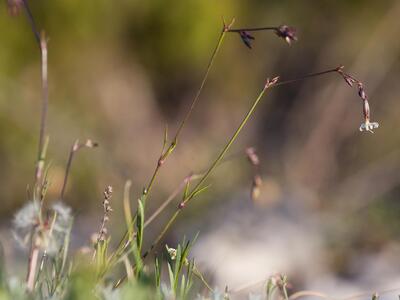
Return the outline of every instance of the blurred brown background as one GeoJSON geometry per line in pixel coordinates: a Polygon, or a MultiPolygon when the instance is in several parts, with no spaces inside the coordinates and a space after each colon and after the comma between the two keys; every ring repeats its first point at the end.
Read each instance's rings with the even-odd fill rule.
{"type": "MultiPolygon", "coordinates": [[[[48,156],[51,160],[49,201],[58,200],[68,152],[75,139],[91,138],[101,144],[98,149],[85,149],[76,156],[66,194],[66,202],[73,207],[77,217],[78,246],[86,241],[98,225],[101,215],[101,192],[108,183],[114,187],[114,230],[116,239],[123,230],[121,197],[125,179],[133,180],[133,199],[138,196],[151,175],[161,148],[164,127],[167,123],[172,136],[198,87],[221,28],[221,16],[236,17],[235,27],[291,25],[298,29],[299,41],[290,47],[272,33],[257,32],[253,50],[246,49],[237,35],[229,35],[222,48],[198,106],[184,131],[177,148],[163,168],[152,195],[148,211],[154,210],[188,173],[205,169],[232,133],[267,77],[280,75],[284,80],[344,64],[348,72],[364,82],[370,100],[372,120],[381,123],[375,134],[359,133],[358,128],[362,121],[361,105],[354,89],[350,89],[339,76],[334,74],[274,89],[268,94],[230,153],[242,153],[247,146],[254,146],[259,152],[263,182],[261,196],[255,203],[249,199],[253,171],[243,155],[221,166],[210,181],[212,188],[189,206],[167,239],[172,243],[183,234],[190,236],[200,230],[196,254],[217,283],[239,285],[279,271],[289,272],[297,287],[313,287],[327,290],[338,282],[352,290],[373,286],[391,285],[391,279],[400,286],[399,265],[400,204],[398,200],[400,175],[400,136],[396,129],[399,125],[400,23],[400,2],[396,0],[286,1],[193,0],[179,1],[31,0],[31,7],[39,26],[49,34],[49,72],[50,94],[49,123],[50,144],[48,156]],[[215,267],[222,259],[224,267],[215,267]]],[[[40,112],[40,58],[29,25],[23,14],[15,18],[9,16],[5,2],[0,7],[0,125],[2,238],[7,239],[13,213],[26,201],[26,187],[33,179],[40,112]]],[[[150,229],[149,242],[174,208],[174,203],[150,229]]]]}

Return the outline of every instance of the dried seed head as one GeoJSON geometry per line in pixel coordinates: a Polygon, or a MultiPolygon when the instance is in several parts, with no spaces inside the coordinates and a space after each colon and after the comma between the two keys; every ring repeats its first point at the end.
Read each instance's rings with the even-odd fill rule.
{"type": "Polygon", "coordinates": [[[112,206],[111,208],[110,202],[112,195],[113,190],[111,186],[107,186],[104,191],[103,193],[104,197],[103,204],[103,217],[101,223],[100,229],[98,234],[97,241],[104,241],[107,234],[107,231],[106,224],[109,220],[109,213],[113,211],[112,206]]]}
{"type": "Polygon", "coordinates": [[[282,38],[283,38],[290,46],[293,41],[297,41],[296,29],[293,27],[292,27],[285,25],[280,25],[275,31],[275,32],[278,36],[282,38]]]}
{"type": "Polygon", "coordinates": [[[111,186],[107,186],[104,192],[104,196],[106,200],[109,200],[111,198],[112,194],[113,191],[111,186]]]}
{"type": "Polygon", "coordinates": [[[252,45],[251,44],[254,39],[255,41],[255,39],[249,32],[245,31],[239,31],[239,34],[244,44],[250,49],[252,49],[252,45]]]}
{"type": "Polygon", "coordinates": [[[270,79],[268,78],[264,87],[264,89],[268,89],[270,87],[274,85],[278,82],[279,78],[279,76],[277,76],[272,79],[270,79]]]}

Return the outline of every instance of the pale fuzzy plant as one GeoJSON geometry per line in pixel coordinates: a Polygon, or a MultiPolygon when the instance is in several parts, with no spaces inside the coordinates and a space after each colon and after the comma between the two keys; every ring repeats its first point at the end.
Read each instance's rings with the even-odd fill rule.
{"type": "Polygon", "coordinates": [[[71,208],[60,202],[52,205],[50,212],[51,217],[44,218],[40,204],[38,201],[28,201],[15,215],[13,221],[14,231],[13,229],[14,236],[21,246],[27,248],[31,243],[41,251],[46,252],[46,254],[52,256],[56,255],[63,245],[66,236],[69,232],[71,227],[73,218],[71,212],[71,208]]]}

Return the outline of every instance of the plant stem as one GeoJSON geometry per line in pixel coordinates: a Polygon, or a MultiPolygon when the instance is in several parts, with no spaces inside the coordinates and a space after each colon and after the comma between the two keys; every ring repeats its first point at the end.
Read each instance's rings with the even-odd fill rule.
{"type": "Polygon", "coordinates": [[[64,178],[63,183],[60,194],[60,200],[64,199],[65,192],[68,181],[69,176],[72,165],[72,163],[76,153],[83,148],[93,148],[98,146],[98,144],[89,139],[84,143],[80,143],[77,139],[72,146],[69,154],[66,166],[64,178]]]}
{"type": "Polygon", "coordinates": [[[39,183],[43,175],[44,164],[45,156],[45,151],[43,151],[45,143],[46,126],[47,122],[48,102],[48,61],[47,42],[44,33],[40,38],[41,60],[41,71],[42,93],[42,98],[41,113],[39,135],[38,152],[38,156],[36,169],[35,174],[35,180],[36,184],[39,183]]]}
{"type": "Polygon", "coordinates": [[[178,139],[186,123],[190,117],[198,101],[206,83],[208,79],[210,71],[215,61],[215,59],[222,45],[225,36],[227,31],[227,27],[224,27],[219,36],[217,44],[214,50],[208,63],[207,68],[199,88],[196,93],[189,108],[179,126],[169,147],[161,155],[157,163],[156,167],[150,180],[145,190],[146,194],[145,201],[146,201],[161,167],[167,158],[173,151],[177,145],[178,139]]]}
{"type": "Polygon", "coordinates": [[[272,30],[276,30],[279,28],[275,27],[259,27],[257,28],[245,28],[233,29],[229,29],[228,32],[240,32],[245,31],[249,32],[260,31],[272,30]]]}
{"type": "Polygon", "coordinates": [[[204,87],[209,75],[211,69],[214,63],[216,57],[221,47],[226,34],[229,30],[228,28],[224,26],[223,30],[222,30],[220,35],[216,46],[212,54],[211,58],[209,62],[204,76],[200,86],[191,104],[191,105],[184,118],[177,130],[172,143],[177,145],[178,137],[179,137],[181,132],[187,121],[191,115],[196,105],[204,87]]]}
{"type": "Polygon", "coordinates": [[[144,253],[143,257],[145,257],[150,253],[163,237],[177,218],[182,209],[194,196],[202,187],[203,184],[219,163],[222,160],[229,149],[235,141],[243,128],[246,124],[251,116],[254,112],[258,104],[262,98],[266,90],[270,86],[266,85],[255,100],[249,110],[232,136],[227,143],[218,156],[205,173],[189,195],[182,201],[178,208],[169,220],[165,226],[151,246],[149,250],[144,253]]]}
{"type": "Polygon", "coordinates": [[[188,176],[179,184],[179,185],[157,209],[157,210],[152,213],[152,215],[148,218],[144,224],[144,228],[145,228],[162,212],[168,205],[171,201],[175,199],[175,198],[182,189],[186,186],[187,182],[188,182],[199,176],[199,175],[192,174],[188,176]]]}
{"type": "Polygon", "coordinates": [[[310,78],[319,76],[331,73],[335,73],[339,71],[340,70],[342,66],[340,66],[335,68],[320,72],[319,72],[308,74],[298,78],[287,80],[277,82],[273,87],[275,87],[292,83],[305,80],[310,78]]]}
{"type": "Polygon", "coordinates": [[[203,184],[214,170],[217,165],[224,157],[231,146],[235,141],[241,131],[248,121],[251,116],[254,112],[258,104],[262,98],[264,94],[267,89],[273,87],[292,83],[310,78],[319,76],[330,73],[337,72],[343,67],[339,65],[339,67],[320,72],[312,73],[295,79],[277,82],[272,84],[267,84],[255,100],[253,104],[232,136],[218,156],[208,169],[189,195],[182,201],[178,208],[175,212],[171,217],[161,232],[153,243],[150,247],[149,250],[144,253],[143,257],[146,257],[155,247],[161,240],[172,225],[178,216],[182,209],[187,203],[193,199],[197,192],[201,189],[203,184]]]}
{"type": "Polygon", "coordinates": [[[21,0],[23,1],[23,5],[25,9],[26,14],[29,22],[31,26],[31,28],[39,48],[41,47],[41,38],[35,22],[33,15],[31,11],[27,0],[21,0]]]}
{"type": "Polygon", "coordinates": [[[242,121],[239,126],[234,133],[219,155],[211,165],[204,175],[197,184],[193,190],[187,198],[183,200],[183,206],[193,198],[197,191],[201,189],[203,184],[216,167],[222,160],[227,152],[235,141],[243,128],[246,124],[251,116],[254,112],[258,104],[262,98],[267,88],[266,86],[260,93],[247,113],[242,121]]]}
{"type": "Polygon", "coordinates": [[[29,292],[32,292],[34,288],[35,281],[35,277],[37,265],[38,260],[39,250],[36,246],[32,246],[31,254],[30,255],[28,265],[27,284],[27,288],[29,292]]]}
{"type": "MultiPolygon", "coordinates": [[[[196,93],[193,99],[190,107],[184,117],[177,130],[171,143],[164,152],[165,140],[164,143],[163,150],[157,162],[156,166],[149,182],[145,188],[143,192],[144,200],[144,205],[147,200],[160,170],[165,161],[168,157],[174,150],[177,144],[180,135],[185,125],[192,113],[198,101],[206,83],[208,79],[210,71],[218,54],[223,43],[224,38],[230,27],[233,23],[227,26],[224,24],[223,30],[222,30],[218,39],[217,44],[213,51],[210,59],[208,63],[207,68],[199,88],[196,93]]],[[[129,238],[127,230],[118,244],[117,250],[113,253],[117,253],[121,251],[121,247],[124,247],[126,243],[126,239],[129,238]]],[[[137,215],[136,213],[133,218],[132,222],[135,222],[137,215]]],[[[110,257],[113,258],[114,254],[110,257]]]]}
{"type": "Polygon", "coordinates": [[[71,148],[68,158],[66,166],[64,178],[62,188],[60,194],[60,200],[63,200],[64,198],[66,188],[72,163],[75,151],[76,146],[77,148],[78,139],[73,145],[71,148]]]}

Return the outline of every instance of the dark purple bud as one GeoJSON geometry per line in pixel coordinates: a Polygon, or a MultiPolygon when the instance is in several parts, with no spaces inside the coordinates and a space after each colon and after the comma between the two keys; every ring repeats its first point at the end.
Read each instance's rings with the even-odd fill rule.
{"type": "Polygon", "coordinates": [[[297,41],[296,29],[292,27],[290,27],[286,25],[280,25],[275,31],[275,32],[278,36],[282,38],[290,45],[292,41],[297,41]]]}
{"type": "Polygon", "coordinates": [[[178,207],[179,209],[183,209],[185,206],[185,202],[180,202],[182,203],[179,203],[178,207]]]}
{"type": "Polygon", "coordinates": [[[251,42],[256,39],[255,38],[247,32],[245,31],[239,31],[240,36],[244,44],[250,49],[252,49],[252,47],[251,42]]]}

